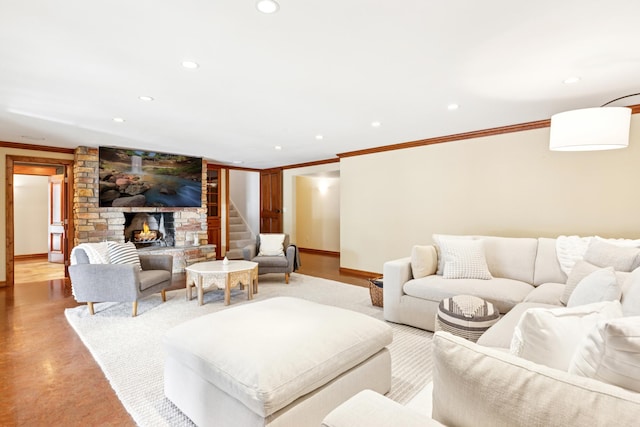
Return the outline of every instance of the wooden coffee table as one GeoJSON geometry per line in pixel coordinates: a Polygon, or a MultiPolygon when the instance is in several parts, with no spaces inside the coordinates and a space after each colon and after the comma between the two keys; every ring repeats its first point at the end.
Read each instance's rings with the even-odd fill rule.
{"type": "Polygon", "coordinates": [[[224,305],[230,305],[230,292],[233,287],[240,285],[241,290],[246,284],[247,288],[247,297],[250,301],[253,297],[253,294],[258,292],[258,263],[240,260],[230,260],[227,265],[222,261],[212,261],[196,263],[190,266],[186,267],[186,292],[187,300],[192,300],[192,287],[196,286],[199,305],[203,305],[203,296],[205,290],[218,289],[224,289],[225,293],[224,298],[224,305]]]}

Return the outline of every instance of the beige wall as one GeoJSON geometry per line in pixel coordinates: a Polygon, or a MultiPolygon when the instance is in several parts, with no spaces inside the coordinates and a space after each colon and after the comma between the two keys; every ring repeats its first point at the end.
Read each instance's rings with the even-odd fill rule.
{"type": "Polygon", "coordinates": [[[297,176],[295,201],[296,207],[296,244],[302,248],[336,252],[340,251],[340,179],[336,177],[297,176]]]}
{"type": "Polygon", "coordinates": [[[297,244],[296,223],[296,203],[295,199],[296,191],[296,176],[315,175],[339,171],[340,167],[339,162],[288,169],[283,170],[283,232],[289,234],[292,243],[297,244]]]}
{"type": "MultiPolygon", "coordinates": [[[[73,154],[67,154],[20,149],[0,147],[0,179],[2,183],[0,187],[0,241],[4,243],[6,240],[6,155],[46,158],[63,159],[73,160],[73,154]]],[[[6,281],[6,249],[3,243],[0,247],[0,282],[6,281]]]]}
{"type": "Polygon", "coordinates": [[[636,192],[640,180],[640,114],[632,117],[631,141],[628,149],[596,152],[551,152],[548,148],[549,128],[346,158],[341,159],[341,267],[372,272],[381,272],[385,261],[410,255],[411,245],[431,243],[432,233],[483,234],[507,236],[543,236],[554,237],[561,234],[598,235],[609,237],[640,238],[640,198],[636,192]]]}
{"type": "Polygon", "coordinates": [[[49,177],[45,176],[21,175],[14,175],[14,255],[46,254],[48,250],[48,183],[49,177]]]}

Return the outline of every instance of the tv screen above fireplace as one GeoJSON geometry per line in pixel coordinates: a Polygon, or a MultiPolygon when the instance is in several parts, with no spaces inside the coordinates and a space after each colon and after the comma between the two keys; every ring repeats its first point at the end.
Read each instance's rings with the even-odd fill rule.
{"type": "Polygon", "coordinates": [[[99,191],[100,207],[202,207],[202,158],[179,155],[109,147],[99,147],[99,191]]]}

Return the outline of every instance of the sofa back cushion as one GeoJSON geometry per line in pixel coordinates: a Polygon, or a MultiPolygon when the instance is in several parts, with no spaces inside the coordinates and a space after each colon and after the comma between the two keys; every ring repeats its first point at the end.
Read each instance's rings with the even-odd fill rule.
{"type": "Polygon", "coordinates": [[[517,238],[486,236],[478,236],[477,239],[482,239],[484,243],[485,255],[486,261],[492,276],[517,280],[532,284],[534,280],[534,270],[537,248],[537,239],[533,238],[517,238]]]}
{"type": "Polygon", "coordinates": [[[534,281],[532,285],[537,286],[544,283],[566,283],[567,277],[560,265],[556,249],[556,239],[552,238],[538,238],[537,255],[536,254],[534,281]]]}

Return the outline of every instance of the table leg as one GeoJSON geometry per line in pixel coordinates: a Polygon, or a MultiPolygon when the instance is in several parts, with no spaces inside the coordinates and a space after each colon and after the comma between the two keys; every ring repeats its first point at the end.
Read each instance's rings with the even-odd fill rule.
{"type": "Polygon", "coordinates": [[[199,275],[197,282],[198,284],[197,288],[198,294],[198,301],[200,306],[203,305],[203,296],[204,292],[203,287],[203,279],[202,275],[199,275]]]}
{"type": "Polygon", "coordinates": [[[227,274],[225,278],[225,290],[224,301],[224,305],[229,305],[230,303],[230,283],[229,274],[227,274]]]}

